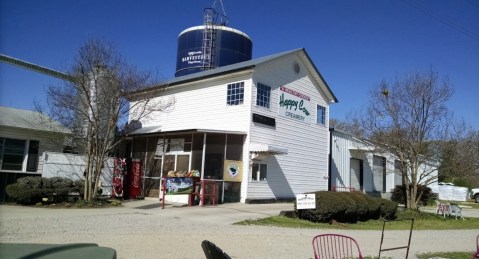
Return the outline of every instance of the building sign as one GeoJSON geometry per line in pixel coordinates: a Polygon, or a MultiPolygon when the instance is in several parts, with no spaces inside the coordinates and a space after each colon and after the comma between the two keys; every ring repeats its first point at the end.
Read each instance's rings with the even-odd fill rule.
{"type": "Polygon", "coordinates": [[[224,181],[235,182],[241,182],[242,180],[242,165],[243,161],[229,160],[224,160],[224,172],[223,179],[224,181]]]}
{"type": "Polygon", "coordinates": [[[199,64],[201,65],[205,59],[205,56],[201,50],[197,50],[199,51],[191,51],[187,52],[187,55],[182,57],[181,60],[182,63],[187,63],[188,65],[199,64]]]}
{"type": "Polygon", "coordinates": [[[275,127],[275,119],[273,118],[258,114],[254,113],[253,112],[252,117],[253,122],[262,124],[270,126],[275,127]]]}
{"type": "Polygon", "coordinates": [[[315,194],[313,193],[311,194],[298,194],[296,195],[296,199],[297,209],[316,209],[316,207],[315,194]]]}
{"type": "Polygon", "coordinates": [[[310,123],[310,112],[311,110],[310,97],[285,87],[280,87],[279,98],[279,115],[281,116],[290,118],[308,123],[310,123]]]}

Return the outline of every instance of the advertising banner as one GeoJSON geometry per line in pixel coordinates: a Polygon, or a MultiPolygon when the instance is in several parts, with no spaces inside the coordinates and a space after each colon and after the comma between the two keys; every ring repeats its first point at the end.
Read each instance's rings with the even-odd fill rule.
{"type": "Polygon", "coordinates": [[[184,194],[188,194],[192,192],[193,190],[193,178],[187,177],[173,177],[169,178],[166,178],[166,194],[171,195],[184,194]]]}
{"type": "Polygon", "coordinates": [[[242,165],[243,161],[229,160],[224,160],[224,172],[223,179],[224,181],[233,182],[241,182],[242,180],[243,174],[242,165]]]}
{"type": "Polygon", "coordinates": [[[133,159],[131,165],[130,187],[129,192],[129,198],[131,198],[135,199],[136,197],[141,195],[141,163],[140,159],[133,159]]]}
{"type": "Polygon", "coordinates": [[[311,119],[311,113],[310,115],[311,110],[310,97],[291,89],[287,88],[283,86],[284,87],[280,87],[279,96],[279,115],[285,117],[291,118],[303,122],[310,123],[311,119]]]}

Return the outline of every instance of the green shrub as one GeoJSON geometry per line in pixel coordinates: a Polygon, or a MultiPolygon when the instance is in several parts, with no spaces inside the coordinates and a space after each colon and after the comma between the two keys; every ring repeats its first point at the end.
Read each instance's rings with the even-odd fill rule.
{"type": "Polygon", "coordinates": [[[353,192],[349,194],[354,201],[356,206],[356,214],[357,220],[361,221],[365,221],[369,219],[370,219],[369,206],[367,198],[368,196],[358,192],[353,192]]]}
{"type": "Polygon", "coordinates": [[[392,201],[387,199],[379,199],[381,200],[380,213],[381,217],[387,220],[392,220],[396,219],[397,216],[396,215],[398,206],[397,202],[392,201]]]}
{"type": "Polygon", "coordinates": [[[352,198],[351,193],[347,192],[337,192],[334,196],[336,200],[336,204],[339,208],[334,218],[336,221],[343,222],[356,223],[358,218],[357,213],[357,209],[358,209],[356,201],[352,198]]]}
{"type": "Polygon", "coordinates": [[[321,191],[315,192],[316,202],[316,209],[297,210],[295,205],[296,212],[299,218],[308,220],[314,222],[329,222],[333,220],[346,223],[354,223],[358,221],[365,221],[371,219],[378,219],[382,217],[386,219],[393,219],[396,217],[397,207],[397,203],[384,199],[371,197],[358,192],[334,192],[321,191]]]}
{"type": "Polygon", "coordinates": [[[380,216],[381,199],[379,198],[372,197],[367,195],[365,195],[366,201],[367,199],[368,209],[368,214],[367,218],[376,220],[380,218],[381,214],[380,216]]]}
{"type": "Polygon", "coordinates": [[[43,198],[48,198],[48,202],[56,202],[73,201],[83,196],[83,180],[72,181],[71,179],[59,177],[46,178],[36,177],[25,177],[17,180],[17,183],[11,184],[6,187],[7,194],[15,201],[20,204],[30,205],[31,204],[35,204],[43,201],[43,198]],[[77,194],[76,197],[72,197],[71,194],[77,194]]]}
{"type": "Polygon", "coordinates": [[[17,181],[17,183],[11,184],[6,187],[6,193],[14,200],[18,203],[21,204],[30,205],[35,204],[42,201],[42,199],[45,195],[45,193],[43,189],[37,189],[27,188],[17,181]]]}
{"type": "Polygon", "coordinates": [[[328,222],[332,219],[334,210],[328,204],[332,199],[329,192],[315,192],[316,205],[316,209],[309,209],[297,210],[296,201],[295,204],[295,210],[299,218],[311,221],[312,222],[328,222]]]}
{"type": "Polygon", "coordinates": [[[38,189],[42,188],[42,178],[37,176],[26,176],[28,177],[24,177],[17,180],[17,183],[21,186],[25,188],[32,189],[38,189]]]}

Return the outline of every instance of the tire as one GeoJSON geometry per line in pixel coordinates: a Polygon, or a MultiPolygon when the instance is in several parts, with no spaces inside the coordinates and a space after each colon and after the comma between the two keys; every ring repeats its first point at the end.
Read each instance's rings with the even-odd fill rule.
{"type": "Polygon", "coordinates": [[[478,203],[479,203],[479,194],[476,194],[474,197],[475,202],[478,203]]]}

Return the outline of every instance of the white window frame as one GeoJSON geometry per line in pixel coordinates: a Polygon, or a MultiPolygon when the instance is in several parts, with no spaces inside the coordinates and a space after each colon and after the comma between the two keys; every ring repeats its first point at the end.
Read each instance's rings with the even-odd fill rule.
{"type": "Polygon", "coordinates": [[[244,82],[235,82],[237,83],[233,83],[227,84],[227,102],[226,100],[227,105],[233,106],[236,105],[240,105],[244,103],[244,82]]]}
{"type": "Polygon", "coordinates": [[[324,125],[326,125],[326,107],[318,104],[317,107],[317,112],[316,116],[317,120],[317,124],[324,125]]]}
{"type": "Polygon", "coordinates": [[[258,82],[257,85],[256,105],[262,107],[270,109],[271,97],[271,87],[269,86],[258,82]]]}
{"type": "Polygon", "coordinates": [[[263,163],[253,163],[252,168],[252,174],[251,181],[254,182],[266,182],[267,180],[267,164],[263,163]],[[264,171],[265,177],[263,178],[261,178],[261,170],[262,168],[266,170],[264,171]],[[258,165],[258,169],[256,172],[254,171],[255,165],[258,165]]]}
{"type": "MultiPolygon", "coordinates": [[[[1,137],[0,140],[2,142],[0,146],[1,150],[0,151],[0,170],[4,171],[5,172],[27,172],[27,165],[29,153],[28,155],[30,141],[35,141],[37,140],[21,139],[11,138],[5,137],[1,137]],[[20,141],[24,142],[23,146],[23,150],[21,168],[20,170],[16,169],[2,169],[5,162],[4,160],[5,152],[5,143],[7,139],[13,140],[20,141]]],[[[37,165],[37,169],[38,171],[38,163],[37,165]]],[[[31,171],[33,172],[31,173],[36,172],[36,171],[31,171]]],[[[18,155],[20,154],[16,154],[14,155],[18,155]]]]}

